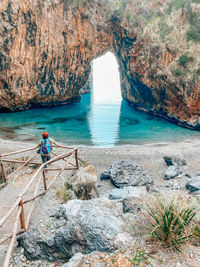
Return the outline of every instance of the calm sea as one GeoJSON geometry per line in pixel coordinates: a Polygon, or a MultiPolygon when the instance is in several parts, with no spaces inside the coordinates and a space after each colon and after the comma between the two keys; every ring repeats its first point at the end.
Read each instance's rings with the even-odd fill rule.
{"type": "Polygon", "coordinates": [[[100,147],[110,147],[118,145],[133,144],[141,144],[155,142],[178,141],[199,136],[199,131],[190,130],[176,125],[160,118],[151,116],[142,112],[137,111],[122,100],[116,104],[112,103],[101,103],[93,101],[93,94],[87,94],[82,96],[82,102],[63,106],[48,108],[39,108],[21,112],[0,114],[0,137],[20,141],[32,141],[37,142],[40,138],[42,132],[47,131],[55,140],[71,145],[82,145],[100,147]]]}

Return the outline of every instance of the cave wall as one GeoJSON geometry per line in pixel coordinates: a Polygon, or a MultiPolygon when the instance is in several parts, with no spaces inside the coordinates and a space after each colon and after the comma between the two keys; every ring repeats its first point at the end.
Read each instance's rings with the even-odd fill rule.
{"type": "Polygon", "coordinates": [[[130,30],[127,24],[114,17],[111,25],[113,36],[113,44],[114,52],[118,60],[120,68],[122,96],[129,104],[138,109],[161,117],[191,129],[200,129],[200,80],[194,78],[188,79],[187,77],[179,78],[173,76],[169,69],[170,64],[177,61],[179,54],[170,49],[167,44],[159,43],[153,43],[148,34],[138,37],[137,28],[130,30]]]}

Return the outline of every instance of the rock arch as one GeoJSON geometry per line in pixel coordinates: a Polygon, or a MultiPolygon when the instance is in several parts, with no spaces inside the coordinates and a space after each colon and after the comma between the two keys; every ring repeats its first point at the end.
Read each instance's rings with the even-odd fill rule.
{"type": "MultiPolygon", "coordinates": [[[[86,82],[90,72],[90,61],[108,51],[112,51],[115,55],[120,66],[121,84],[124,99],[138,108],[166,118],[191,128],[199,128],[199,110],[200,106],[199,95],[199,80],[181,81],[173,77],[169,70],[169,65],[177,59],[177,54],[165,44],[153,42],[147,32],[140,36],[139,26],[135,26],[125,18],[120,18],[117,14],[113,15],[104,0],[100,1],[93,0],[83,1],[81,5],[77,5],[77,0],[70,1],[62,0],[51,1],[29,0],[16,1],[12,0],[2,0],[0,8],[0,18],[1,22],[0,31],[0,111],[16,111],[38,106],[46,106],[62,104],[80,100],[79,90],[86,82]]],[[[141,1],[137,0],[133,2],[135,6],[141,1]]],[[[157,1],[152,0],[148,3],[153,4],[157,1]]]]}

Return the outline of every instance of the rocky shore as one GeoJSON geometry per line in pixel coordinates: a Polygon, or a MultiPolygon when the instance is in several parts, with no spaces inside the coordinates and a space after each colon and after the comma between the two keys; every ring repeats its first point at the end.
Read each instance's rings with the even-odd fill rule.
{"type": "MultiPolygon", "coordinates": [[[[11,266],[61,266],[65,267],[94,266],[132,266],[136,253],[144,255],[144,261],[155,266],[198,266],[200,261],[199,248],[191,244],[183,246],[183,255],[154,244],[145,243],[147,238],[144,226],[140,227],[143,223],[143,215],[145,204],[152,200],[153,196],[162,196],[169,198],[178,195],[191,198],[199,201],[199,191],[200,187],[199,176],[200,160],[199,139],[175,143],[158,143],[142,145],[122,146],[106,148],[79,147],[79,157],[84,160],[85,165],[90,164],[94,166],[97,179],[96,186],[100,197],[89,200],[72,199],[65,203],[56,197],[56,192],[67,182],[73,173],[64,173],[49,192],[42,198],[37,201],[30,229],[18,238],[18,246],[13,253],[11,266]]],[[[1,139],[0,144],[0,154],[24,148],[25,144],[1,139]]],[[[26,145],[32,147],[32,143],[26,145]]]]}

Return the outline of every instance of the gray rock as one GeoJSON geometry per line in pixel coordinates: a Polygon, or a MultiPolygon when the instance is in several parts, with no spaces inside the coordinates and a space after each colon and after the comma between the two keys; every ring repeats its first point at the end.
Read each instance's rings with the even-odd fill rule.
{"type": "Polygon", "coordinates": [[[168,166],[176,165],[181,166],[187,165],[187,163],[185,159],[184,158],[180,158],[176,156],[165,156],[162,158],[166,161],[165,162],[167,165],[168,166]]]}
{"type": "Polygon", "coordinates": [[[74,200],[68,201],[66,205],[62,205],[62,212],[57,212],[57,215],[61,215],[66,221],[66,224],[58,228],[54,228],[54,234],[50,231],[43,233],[36,229],[29,230],[18,238],[19,245],[23,247],[25,256],[29,259],[46,259],[50,261],[55,261],[57,260],[66,262],[69,259],[76,253],[90,253],[93,251],[102,251],[109,252],[129,246],[132,244],[133,240],[127,229],[126,215],[123,215],[122,203],[104,198],[99,199],[85,200],[74,200]],[[65,209],[65,215],[63,216],[63,209],[65,209]]]}
{"type": "Polygon", "coordinates": [[[109,199],[113,200],[116,199],[128,199],[134,197],[139,198],[141,196],[142,190],[139,188],[134,187],[130,186],[129,187],[125,187],[120,189],[114,189],[110,192],[109,197],[109,199]]]}
{"type": "Polygon", "coordinates": [[[101,174],[100,179],[103,180],[110,179],[110,168],[109,168],[101,174]]]}
{"type": "Polygon", "coordinates": [[[190,192],[194,192],[200,190],[200,174],[196,175],[192,176],[192,177],[188,182],[186,185],[186,189],[190,191],[190,192]]]}
{"type": "Polygon", "coordinates": [[[166,171],[164,178],[166,180],[172,179],[177,176],[181,174],[182,172],[179,167],[178,165],[172,165],[171,167],[170,165],[166,171]]]}
{"type": "Polygon", "coordinates": [[[69,262],[64,264],[64,265],[61,266],[64,267],[77,267],[81,265],[79,264],[81,264],[84,257],[85,256],[81,253],[76,253],[69,261],[69,262]]]}
{"type": "Polygon", "coordinates": [[[124,200],[122,201],[123,207],[123,212],[124,214],[128,213],[137,214],[137,212],[141,211],[141,207],[136,203],[132,203],[134,202],[130,200],[124,200]]]}
{"type": "Polygon", "coordinates": [[[122,161],[115,163],[113,163],[109,169],[102,173],[101,178],[102,179],[109,178],[114,185],[119,188],[123,188],[125,186],[137,186],[149,184],[153,184],[151,177],[145,172],[141,165],[131,160],[122,160],[122,161]]]}

